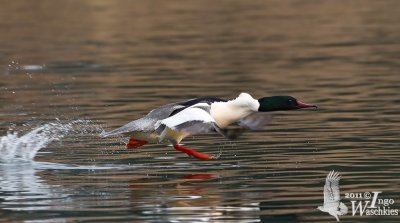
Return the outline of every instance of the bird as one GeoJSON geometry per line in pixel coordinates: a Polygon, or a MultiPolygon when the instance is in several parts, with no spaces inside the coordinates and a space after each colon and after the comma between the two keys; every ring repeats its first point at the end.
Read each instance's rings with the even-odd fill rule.
{"type": "Polygon", "coordinates": [[[304,103],[290,96],[277,96],[263,97],[259,99],[255,99],[248,93],[240,93],[237,97],[231,100],[227,100],[216,97],[203,97],[195,98],[184,101],[163,105],[150,111],[148,114],[121,127],[111,131],[100,134],[101,137],[105,137],[122,134],[130,137],[129,141],[126,145],[128,149],[134,149],[149,143],[153,143],[170,142],[176,150],[183,152],[192,157],[204,160],[216,159],[218,157],[205,154],[179,144],[183,139],[191,135],[202,134],[216,132],[229,139],[235,139],[246,130],[257,130],[269,123],[272,119],[268,112],[300,109],[307,108],[316,108],[318,106],[304,103]]]}
{"type": "Polygon", "coordinates": [[[330,171],[326,179],[326,181],[324,187],[324,202],[323,206],[319,206],[317,209],[322,210],[320,211],[326,212],[335,217],[337,221],[339,221],[339,217],[337,216],[341,216],[347,214],[348,210],[347,206],[344,203],[340,202],[340,197],[339,184],[340,176],[337,172],[333,171],[330,171]]]}

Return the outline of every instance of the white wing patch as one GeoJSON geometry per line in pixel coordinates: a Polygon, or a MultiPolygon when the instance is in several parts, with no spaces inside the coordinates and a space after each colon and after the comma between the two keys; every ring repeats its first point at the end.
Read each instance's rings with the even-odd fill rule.
{"type": "Polygon", "coordinates": [[[212,117],[209,112],[208,113],[210,107],[208,104],[204,103],[200,103],[189,107],[174,115],[165,119],[161,120],[157,125],[163,124],[172,129],[176,129],[174,127],[181,125],[185,123],[197,121],[197,122],[208,123],[215,123],[215,121],[212,117]]]}

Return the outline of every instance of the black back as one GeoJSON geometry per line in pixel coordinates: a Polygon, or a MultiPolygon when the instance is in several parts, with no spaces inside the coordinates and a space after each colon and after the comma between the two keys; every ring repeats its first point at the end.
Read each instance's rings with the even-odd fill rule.
{"type": "Polygon", "coordinates": [[[170,117],[191,106],[200,103],[206,103],[210,105],[215,102],[226,102],[227,100],[222,99],[215,97],[199,97],[201,98],[196,98],[188,100],[183,102],[177,103],[177,105],[181,105],[185,107],[183,107],[175,110],[168,116],[170,117]]]}

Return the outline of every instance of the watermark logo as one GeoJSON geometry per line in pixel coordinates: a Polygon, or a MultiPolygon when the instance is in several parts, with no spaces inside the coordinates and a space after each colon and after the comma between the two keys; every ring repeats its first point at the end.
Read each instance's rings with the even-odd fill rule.
{"type": "Polygon", "coordinates": [[[339,216],[341,216],[347,214],[348,210],[347,206],[343,203],[340,200],[340,195],[339,184],[340,176],[337,172],[333,171],[331,171],[327,176],[324,188],[324,201],[323,206],[319,206],[318,209],[324,212],[326,212],[335,217],[338,222],[339,220],[339,216]]]}
{"type": "Polygon", "coordinates": [[[389,198],[380,198],[382,191],[371,191],[373,192],[357,193],[346,193],[344,198],[352,199],[350,201],[352,205],[352,214],[354,217],[357,213],[361,216],[365,215],[372,216],[380,216],[384,215],[388,216],[393,215],[398,215],[400,210],[392,208],[395,203],[394,199],[389,198]]]}
{"type": "MultiPolygon", "coordinates": [[[[389,198],[383,198],[382,191],[370,191],[372,192],[356,193],[345,193],[345,199],[348,199],[350,201],[352,210],[352,216],[382,216],[399,215],[399,209],[393,208],[396,200],[389,198]]],[[[348,207],[341,201],[340,196],[339,184],[340,176],[337,172],[331,171],[326,178],[324,189],[324,202],[323,206],[319,206],[318,209],[324,212],[326,212],[335,217],[338,222],[339,220],[339,216],[345,215],[348,211],[348,207]]]]}

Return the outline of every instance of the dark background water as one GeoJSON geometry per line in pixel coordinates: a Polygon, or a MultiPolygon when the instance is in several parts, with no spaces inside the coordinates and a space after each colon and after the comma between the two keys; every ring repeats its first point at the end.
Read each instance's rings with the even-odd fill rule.
{"type": "MultiPolygon", "coordinates": [[[[92,124],[88,125],[41,150],[34,162],[8,162],[0,164],[0,221],[57,222],[86,221],[192,222],[334,222],[334,217],[315,209],[324,202],[322,192],[325,178],[330,169],[342,173],[341,194],[381,190],[386,198],[393,198],[396,202],[391,208],[400,208],[399,94],[400,42],[400,1],[279,1],[2,1],[0,10],[0,131],[3,137],[10,128],[23,133],[42,124],[59,120],[64,123],[79,119],[90,120],[92,124]],[[124,150],[124,138],[104,139],[97,137],[97,130],[87,132],[85,128],[110,130],[138,117],[156,106],[199,96],[216,96],[229,99],[237,96],[241,92],[248,92],[256,98],[269,95],[291,95],[303,101],[320,105],[320,110],[278,112],[274,117],[274,123],[264,130],[246,134],[242,140],[230,142],[216,135],[197,136],[185,139],[185,144],[209,154],[221,154],[220,160],[202,161],[189,158],[166,145],[151,145],[132,151],[124,150]]],[[[351,216],[350,201],[344,198],[350,213],[340,219],[344,222],[399,222],[399,216],[369,217],[351,216]]]]}

